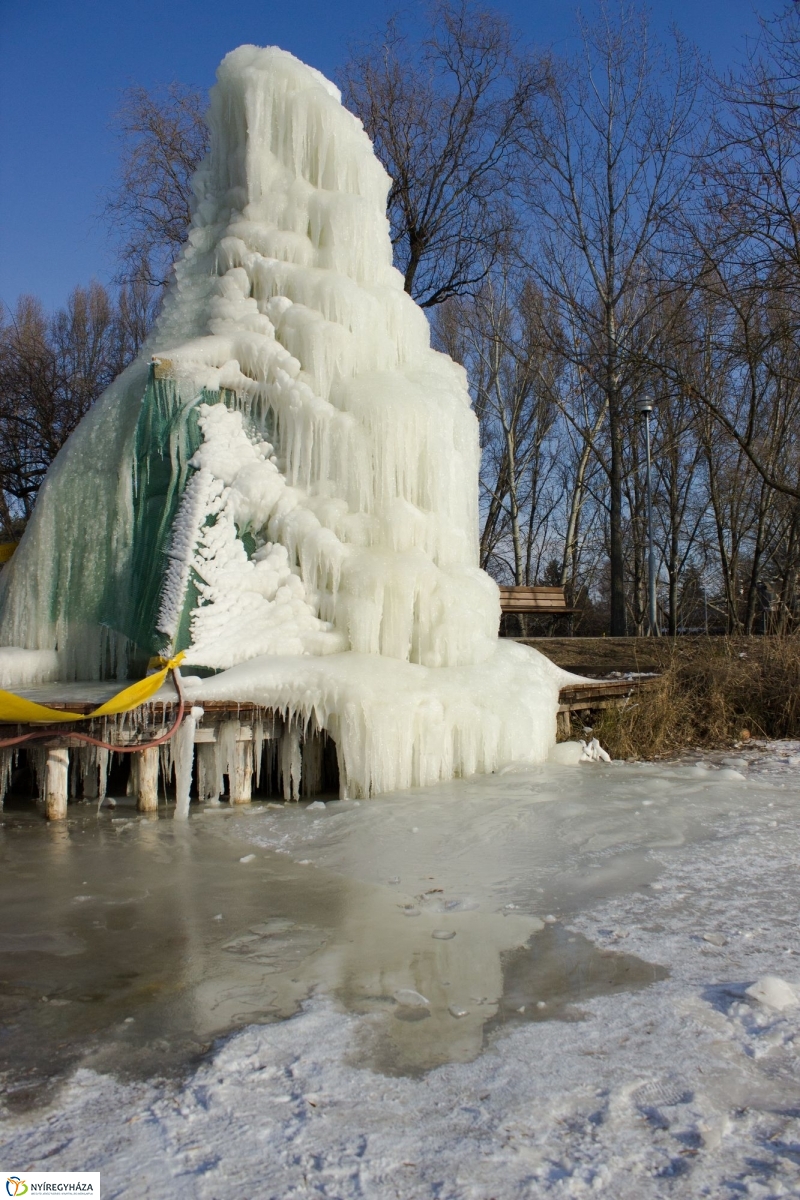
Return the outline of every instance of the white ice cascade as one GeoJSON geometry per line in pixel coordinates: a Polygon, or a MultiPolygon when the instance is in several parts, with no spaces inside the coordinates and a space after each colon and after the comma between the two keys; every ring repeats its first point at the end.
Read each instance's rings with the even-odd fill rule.
{"type": "Polygon", "coordinates": [[[115,464],[130,453],[147,362],[197,411],[202,436],[172,530],[157,628],[171,638],[178,628],[190,578],[196,588],[188,661],[224,672],[201,684],[195,698],[250,699],[316,725],[335,737],[344,786],[362,794],[543,758],[554,741],[559,672],[532,650],[498,641],[498,588],[478,566],[478,433],[463,369],[430,347],[428,324],[394,267],[385,208],[389,181],[360,122],[342,107],[338,90],[317,72],[277,48],[242,46],[223,59],[210,104],[211,151],[195,176],[196,213],[162,313],[138,362],[105,393],[55,463],[5,591],[0,641],[20,647],[84,654],[84,676],[100,672],[98,625],[66,625],[56,603],[58,572],[102,570],[124,581],[133,518],[132,483],[115,464]],[[103,493],[103,533],[52,555],[51,580],[31,576],[48,546],[61,547],[54,507],[86,507],[91,480],[103,493]],[[105,469],[96,459],[109,446],[105,469]]]}
{"type": "MultiPolygon", "coordinates": [[[[269,418],[281,476],[267,457],[239,472],[236,488],[247,491],[247,528],[287,548],[317,615],[339,632],[325,647],[385,655],[434,667],[484,661],[494,649],[498,618],[497,590],[477,565],[477,429],[462,368],[430,348],[428,323],[393,268],[385,203],[390,182],[359,122],[341,105],[337,90],[315,72],[280,50],[241,47],[223,60],[211,101],[211,153],[194,180],[198,208],[151,350],[180,386],[233,390],[263,431],[269,418]]],[[[230,666],[230,634],[218,662],[204,637],[201,654],[205,665],[230,666]]],[[[245,632],[239,659],[261,652],[245,632]]],[[[228,454],[227,477],[239,464],[228,454]]],[[[317,629],[312,652],[324,648],[317,629]]],[[[219,597],[230,607],[230,592],[219,597]]]]}

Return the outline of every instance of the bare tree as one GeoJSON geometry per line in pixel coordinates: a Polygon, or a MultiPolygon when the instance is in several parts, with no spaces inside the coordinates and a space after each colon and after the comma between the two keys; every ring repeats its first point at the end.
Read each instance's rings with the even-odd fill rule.
{"type": "Polygon", "coordinates": [[[175,82],[164,88],[150,91],[139,85],[126,89],[115,120],[120,142],[119,181],[105,205],[105,214],[119,247],[122,280],[161,290],[168,280],[172,263],[184,242],[191,218],[193,199],[190,180],[208,149],[208,131],[204,118],[206,100],[202,91],[175,82]]]}
{"type": "Polygon", "coordinates": [[[58,369],[49,339],[48,321],[40,302],[29,296],[22,296],[13,315],[4,316],[0,331],[0,474],[2,481],[4,538],[12,537],[25,525],[47,466],[57,451],[58,433],[54,435],[53,400],[59,389],[58,369]]]}
{"type": "Polygon", "coordinates": [[[435,326],[438,343],[467,368],[481,431],[483,451],[480,481],[482,510],[481,563],[515,584],[534,583],[542,555],[544,529],[557,504],[550,482],[557,461],[548,444],[556,414],[559,360],[548,348],[556,335],[543,336],[542,329],[553,317],[532,280],[519,278],[506,263],[485,280],[474,296],[451,299],[437,314],[435,326]]]}
{"type": "Polygon", "coordinates": [[[475,288],[484,279],[511,236],[516,220],[507,196],[522,115],[532,95],[541,87],[542,72],[534,63],[516,57],[512,32],[503,16],[465,0],[433,0],[426,35],[419,41],[405,32],[400,16],[393,16],[379,36],[354,52],[343,70],[344,102],[360,117],[392,181],[388,205],[396,264],[404,275],[405,289],[426,308],[475,288]]]}
{"type": "Polygon", "coordinates": [[[791,290],[796,308],[800,300],[800,71],[800,11],[793,3],[774,21],[761,21],[761,37],[751,48],[742,69],[715,83],[723,102],[716,114],[714,141],[704,165],[708,180],[708,203],[722,217],[717,241],[733,269],[749,268],[748,277],[765,289],[791,290]]]}
{"type": "MultiPolygon", "coordinates": [[[[713,143],[698,164],[703,173],[704,214],[692,227],[696,257],[695,284],[727,309],[731,353],[738,354],[751,383],[746,404],[737,406],[735,416],[710,389],[704,391],[697,380],[688,384],[724,432],[735,441],[769,488],[800,500],[800,460],[784,456],[785,471],[778,471],[763,442],[763,423],[760,418],[762,377],[760,367],[768,361],[772,343],[796,342],[800,329],[800,93],[800,12],[792,5],[774,22],[762,22],[762,36],[740,71],[715,82],[721,100],[715,118],[713,143]]],[[[783,356],[783,370],[796,380],[800,375],[797,356],[783,356]]]]}
{"type": "Polygon", "coordinates": [[[96,283],[74,289],[65,307],[49,319],[37,298],[23,296],[12,313],[0,313],[0,519],[3,537],[13,538],[25,525],[48,467],[85,412],[139,349],[125,312],[115,306],[102,286],[96,283]]]}
{"type": "Polygon", "coordinates": [[[642,330],[650,324],[657,281],[667,278],[671,217],[683,202],[692,179],[688,148],[695,128],[699,78],[695,58],[677,34],[672,55],[652,44],[643,12],[623,2],[612,17],[610,5],[602,4],[599,23],[582,27],[583,55],[555,64],[544,104],[534,106],[526,135],[530,156],[525,200],[532,223],[531,265],[544,289],[581,329],[575,352],[607,402],[609,441],[608,481],[609,491],[610,624],[612,636],[626,633],[623,528],[623,436],[625,411],[634,398],[637,371],[629,355],[634,341],[641,350],[642,330]]]}

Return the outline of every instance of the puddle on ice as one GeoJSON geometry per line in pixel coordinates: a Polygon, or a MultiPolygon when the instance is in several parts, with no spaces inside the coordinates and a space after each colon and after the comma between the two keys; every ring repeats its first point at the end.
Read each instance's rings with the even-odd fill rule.
{"type": "Polygon", "coordinates": [[[583,1018],[579,1005],[597,996],[637,990],[668,977],[670,971],[659,965],[646,962],[632,954],[599,948],[583,936],[558,925],[549,925],[526,946],[501,955],[503,990],[496,1016],[487,1024],[486,1032],[490,1033],[504,1024],[554,1019],[577,1020],[583,1018]]]}
{"type": "Polygon", "coordinates": [[[708,819],[743,801],[743,782],[703,780],[679,770],[544,767],[517,775],[465,781],[362,803],[332,802],[323,809],[299,805],[196,809],[188,822],[140,817],[124,798],[111,811],[77,803],[66,822],[47,826],[29,804],[9,802],[0,824],[4,867],[0,880],[3,919],[0,928],[0,1062],[7,1102],[19,1108],[44,1101],[76,1064],[126,1077],[179,1075],[224,1034],[249,1023],[286,1019],[312,993],[323,993],[362,1018],[352,1061],[388,1072],[417,1074],[445,1062],[471,1060],[509,1022],[580,1018],[580,1006],[594,996],[646,986],[664,977],[663,969],[625,954],[600,950],[569,929],[569,915],[607,895],[649,886],[659,870],[651,855],[708,833],[708,819]]]}
{"type": "Polygon", "coordinates": [[[485,926],[472,931],[465,965],[456,954],[441,955],[420,949],[412,958],[416,979],[427,978],[427,1005],[403,1003],[403,996],[371,993],[363,983],[338,994],[348,1009],[371,1015],[364,1043],[350,1061],[355,1065],[367,1065],[388,1074],[418,1075],[447,1062],[472,1060],[504,1026],[529,1021],[582,1019],[579,1004],[597,996],[639,989],[669,976],[666,968],[642,961],[634,955],[599,949],[584,937],[555,924],[533,933],[525,944],[501,951],[485,926]]]}

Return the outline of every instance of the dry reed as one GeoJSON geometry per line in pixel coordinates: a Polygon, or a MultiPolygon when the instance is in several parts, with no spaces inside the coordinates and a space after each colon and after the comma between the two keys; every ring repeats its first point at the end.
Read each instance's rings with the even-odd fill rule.
{"type": "Polygon", "coordinates": [[[766,637],[762,638],[712,638],[665,640],[658,649],[661,673],[659,679],[635,693],[624,708],[604,710],[594,726],[594,734],[614,758],[661,758],[691,747],[723,747],[748,735],[772,738],[800,737],[800,639],[796,637],[766,637]]]}

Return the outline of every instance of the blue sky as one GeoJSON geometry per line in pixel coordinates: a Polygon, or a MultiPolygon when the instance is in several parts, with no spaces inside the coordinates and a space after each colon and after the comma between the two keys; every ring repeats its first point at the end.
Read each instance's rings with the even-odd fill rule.
{"type": "MultiPolygon", "coordinates": [[[[211,85],[217,63],[227,51],[244,42],[281,45],[334,79],[350,42],[398,6],[390,0],[307,0],[291,3],[259,0],[9,0],[0,1],[0,299],[12,305],[21,292],[38,294],[49,308],[62,304],[73,285],[95,278],[107,282],[115,267],[105,227],[98,217],[104,192],[113,183],[117,147],[110,124],[122,89],[131,82],[149,86],[178,80],[205,88],[211,85]]],[[[736,61],[745,36],[757,30],[757,13],[771,15],[783,7],[782,0],[653,0],[649,7],[657,30],[674,21],[720,69],[736,61]]],[[[525,36],[544,45],[567,44],[578,5],[574,0],[495,0],[492,6],[506,13],[525,36]]],[[[591,13],[593,0],[585,0],[584,9],[591,13]]]]}

